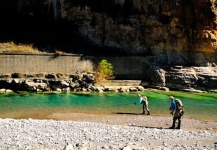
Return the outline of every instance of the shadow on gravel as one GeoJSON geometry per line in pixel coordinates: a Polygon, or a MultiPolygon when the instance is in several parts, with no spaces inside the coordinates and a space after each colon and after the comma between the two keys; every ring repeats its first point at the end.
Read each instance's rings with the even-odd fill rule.
{"type": "Polygon", "coordinates": [[[140,113],[131,113],[121,112],[117,112],[114,114],[122,114],[135,115],[144,115],[146,114],[140,113]]]}
{"type": "MultiPolygon", "coordinates": [[[[158,127],[146,126],[142,126],[132,125],[128,125],[130,126],[134,126],[144,128],[157,129],[169,129],[169,128],[158,127]]],[[[171,130],[172,129],[170,129],[170,130],[171,130]]]]}
{"type": "MultiPolygon", "coordinates": [[[[156,127],[150,126],[140,126],[133,124],[127,126],[131,126],[144,128],[157,129],[167,129],[171,130],[169,127],[165,128],[161,127],[158,127],[154,126],[156,127]]],[[[142,115],[147,116],[145,114],[141,113],[134,113],[120,112],[116,112],[113,114],[120,114],[125,115],[123,114],[132,115],[142,115]]]]}

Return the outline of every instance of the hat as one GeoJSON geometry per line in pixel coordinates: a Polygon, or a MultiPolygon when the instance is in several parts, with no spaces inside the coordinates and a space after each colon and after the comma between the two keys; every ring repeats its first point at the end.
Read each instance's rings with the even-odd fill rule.
{"type": "Polygon", "coordinates": [[[172,96],[170,96],[169,99],[174,99],[174,97],[172,96]]]}

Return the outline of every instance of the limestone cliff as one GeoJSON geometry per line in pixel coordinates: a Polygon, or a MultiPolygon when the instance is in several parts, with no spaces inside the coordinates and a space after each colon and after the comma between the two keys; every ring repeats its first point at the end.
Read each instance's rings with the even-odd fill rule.
{"type": "Polygon", "coordinates": [[[82,1],[60,0],[61,10],[61,18],[72,22],[77,25],[80,33],[97,46],[114,48],[119,49],[124,53],[132,55],[156,55],[159,63],[178,64],[188,64],[207,65],[207,63],[217,63],[217,52],[216,48],[217,44],[216,17],[216,12],[215,1],[209,0],[102,0],[82,1]]]}
{"type": "Polygon", "coordinates": [[[99,51],[105,48],[114,49],[120,51],[122,55],[140,55],[144,56],[151,55],[156,56],[157,63],[161,64],[180,65],[197,65],[201,66],[214,65],[217,63],[217,44],[216,17],[217,13],[215,4],[216,0],[39,0],[32,0],[28,1],[20,0],[4,0],[2,6],[6,6],[5,11],[9,4],[13,4],[14,8],[11,15],[22,16],[42,17],[59,22],[63,21],[72,26],[72,29],[68,28],[70,33],[77,33],[86,41],[99,48],[99,51]]]}

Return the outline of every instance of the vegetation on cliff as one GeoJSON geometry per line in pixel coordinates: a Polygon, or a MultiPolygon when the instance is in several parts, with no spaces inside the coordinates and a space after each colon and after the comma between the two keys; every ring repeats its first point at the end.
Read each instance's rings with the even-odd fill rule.
{"type": "Polygon", "coordinates": [[[0,53],[10,53],[8,54],[12,53],[10,54],[17,53],[25,53],[36,54],[40,52],[40,51],[31,44],[17,44],[13,42],[3,42],[5,43],[0,43],[0,53]]]}
{"type": "Polygon", "coordinates": [[[96,81],[99,82],[102,80],[114,79],[115,78],[113,69],[113,65],[106,60],[104,59],[100,61],[97,68],[96,73],[97,71],[96,77],[96,81]]]}

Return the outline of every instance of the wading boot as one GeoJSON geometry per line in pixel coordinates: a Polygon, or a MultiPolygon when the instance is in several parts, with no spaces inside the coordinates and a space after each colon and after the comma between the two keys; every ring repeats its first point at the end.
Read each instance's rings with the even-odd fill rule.
{"type": "Polygon", "coordinates": [[[170,129],[175,129],[175,123],[176,119],[173,119],[173,123],[171,127],[168,128],[170,129]]]}
{"type": "Polygon", "coordinates": [[[176,129],[180,129],[181,124],[181,120],[178,121],[178,127],[177,125],[176,129]]]}

